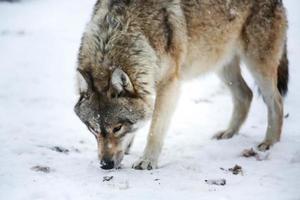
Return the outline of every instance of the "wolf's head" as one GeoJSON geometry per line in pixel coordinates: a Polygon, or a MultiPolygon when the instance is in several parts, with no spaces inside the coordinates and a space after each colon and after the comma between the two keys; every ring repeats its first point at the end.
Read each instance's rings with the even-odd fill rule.
{"type": "Polygon", "coordinates": [[[94,79],[91,73],[78,69],[78,73],[80,84],[80,97],[74,109],[78,116],[96,138],[98,145],[98,154],[101,166],[104,169],[109,169],[118,167],[128,146],[133,138],[135,130],[150,116],[150,107],[144,99],[135,94],[135,90],[130,79],[126,73],[118,67],[111,74],[107,88],[103,91],[99,91],[95,86],[94,79]]]}

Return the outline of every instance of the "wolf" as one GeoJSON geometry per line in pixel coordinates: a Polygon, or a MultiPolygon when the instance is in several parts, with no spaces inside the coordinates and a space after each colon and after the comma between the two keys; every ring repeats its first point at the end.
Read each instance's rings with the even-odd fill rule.
{"type": "Polygon", "coordinates": [[[133,168],[150,170],[156,168],[163,144],[180,92],[180,85],[185,81],[198,77],[203,73],[216,72],[222,81],[231,91],[234,107],[228,128],[217,133],[213,138],[220,139],[228,139],[236,135],[247,116],[250,106],[253,94],[241,74],[240,63],[245,63],[256,82],[268,110],[268,122],[265,139],[257,146],[259,150],[266,151],[275,143],[279,141],[281,136],[283,120],[283,97],[288,91],[287,29],[288,25],[285,8],[281,0],[98,0],[94,7],[91,19],[86,28],[82,38],[78,56],[77,74],[79,99],[75,106],[74,110],[81,120],[95,136],[98,146],[98,155],[102,169],[110,169],[119,167],[124,155],[129,152],[136,131],[147,121],[151,119],[151,123],[147,143],[142,156],[133,164],[133,168]]]}

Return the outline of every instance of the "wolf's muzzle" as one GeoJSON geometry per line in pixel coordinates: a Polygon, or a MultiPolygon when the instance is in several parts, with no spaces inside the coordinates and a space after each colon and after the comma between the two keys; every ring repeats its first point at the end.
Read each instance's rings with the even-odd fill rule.
{"type": "Polygon", "coordinates": [[[100,162],[100,166],[101,168],[106,170],[114,168],[115,164],[114,161],[108,160],[101,160],[100,162]]]}

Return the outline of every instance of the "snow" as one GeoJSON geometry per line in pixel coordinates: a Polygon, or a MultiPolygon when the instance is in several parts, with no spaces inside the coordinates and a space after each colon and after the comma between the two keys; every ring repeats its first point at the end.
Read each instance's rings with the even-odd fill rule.
{"type": "MultiPolygon", "coordinates": [[[[260,155],[265,159],[259,161],[254,158],[245,158],[240,156],[244,149],[254,147],[264,138],[266,124],[266,109],[259,95],[255,96],[248,119],[239,135],[230,140],[218,141],[210,140],[214,133],[226,127],[229,119],[232,107],[229,93],[213,74],[186,85],[182,88],[183,93],[166,140],[159,163],[159,169],[148,171],[139,171],[131,169],[131,164],[141,156],[146,140],[147,126],[138,132],[131,155],[125,157],[122,169],[105,171],[100,169],[97,157],[97,146],[92,135],[73,113],[73,106],[77,99],[75,92],[75,72],[76,56],[81,35],[91,14],[94,1],[68,0],[45,0],[41,1],[25,0],[18,3],[0,3],[0,70],[0,199],[20,200],[88,199],[188,199],[245,200],[249,199],[300,200],[300,159],[299,98],[300,84],[296,82],[300,75],[300,61],[298,57],[300,49],[300,25],[299,0],[285,0],[289,17],[289,50],[291,77],[289,94],[285,101],[285,114],[289,113],[289,117],[285,119],[282,140],[268,152],[260,155]],[[226,179],[226,186],[207,185],[206,179],[226,179]],[[231,168],[237,164],[243,168],[243,175],[235,175],[223,169],[231,168]],[[49,173],[36,171],[37,166],[49,167],[49,173]],[[55,146],[64,148],[69,151],[57,152],[55,146]],[[112,180],[106,181],[109,176],[113,176],[112,180]]],[[[250,86],[255,92],[257,88],[245,69],[245,75],[250,86]]]]}

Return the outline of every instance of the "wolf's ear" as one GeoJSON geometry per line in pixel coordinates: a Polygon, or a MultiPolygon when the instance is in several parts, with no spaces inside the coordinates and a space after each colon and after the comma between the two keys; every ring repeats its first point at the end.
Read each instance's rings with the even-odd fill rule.
{"type": "Polygon", "coordinates": [[[94,90],[93,89],[93,80],[91,74],[83,70],[78,68],[77,70],[78,72],[79,86],[81,91],[86,91],[90,89],[94,90]]]}
{"type": "Polygon", "coordinates": [[[119,96],[121,94],[125,92],[134,93],[134,89],[131,81],[127,74],[122,70],[118,68],[116,68],[113,72],[111,78],[111,86],[113,90],[111,91],[114,91],[115,95],[119,96]]]}

